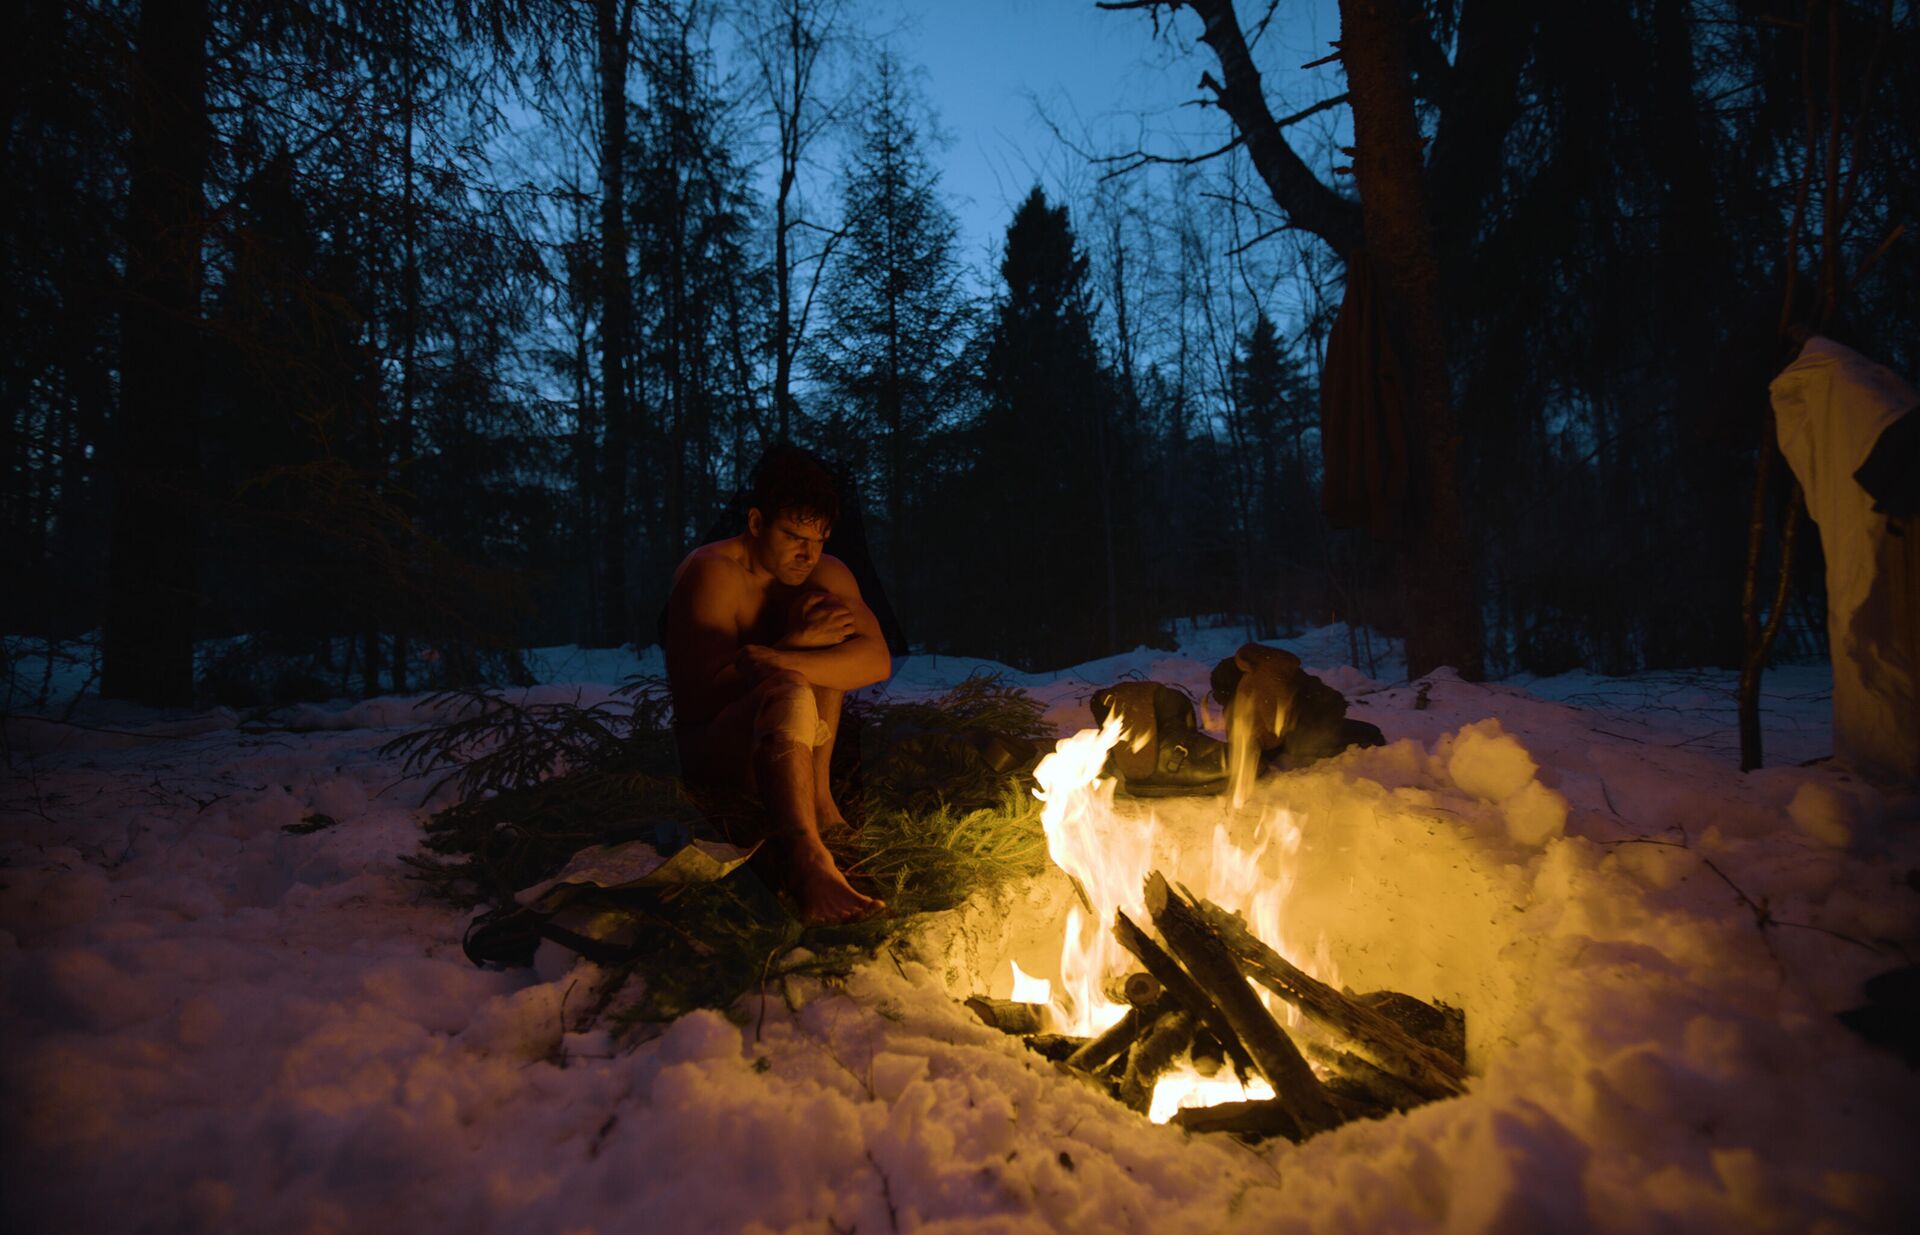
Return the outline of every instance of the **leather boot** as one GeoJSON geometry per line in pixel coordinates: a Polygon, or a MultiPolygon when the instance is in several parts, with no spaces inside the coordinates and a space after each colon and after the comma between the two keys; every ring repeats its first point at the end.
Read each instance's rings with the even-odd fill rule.
{"type": "Polygon", "coordinates": [[[1110,755],[1105,771],[1119,779],[1121,789],[1130,796],[1143,797],[1213,794],[1224,788],[1227,780],[1227,745],[1198,729],[1193,701],[1171,686],[1150,682],[1124,682],[1095,692],[1089,702],[1096,724],[1104,724],[1111,714],[1118,714],[1122,723],[1122,737],[1110,755]]]}
{"type": "Polygon", "coordinates": [[[1346,718],[1347,701],[1341,693],[1303,670],[1296,654],[1251,642],[1216,667],[1212,675],[1213,694],[1228,708],[1230,740],[1237,726],[1246,725],[1265,762],[1289,769],[1304,766],[1356,746],[1384,745],[1385,738],[1375,726],[1346,718]]]}

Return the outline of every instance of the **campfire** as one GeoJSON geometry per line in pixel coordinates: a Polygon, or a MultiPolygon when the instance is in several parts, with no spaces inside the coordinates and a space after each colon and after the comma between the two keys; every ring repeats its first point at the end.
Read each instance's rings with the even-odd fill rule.
{"type": "Polygon", "coordinates": [[[1035,771],[1050,856],[1071,881],[1078,900],[1067,915],[1056,981],[1030,976],[1015,966],[1012,1000],[969,999],[976,1014],[1154,1121],[1256,1137],[1280,1135],[1297,1140],[1354,1118],[1375,1117],[1461,1092],[1464,1085],[1464,1016],[1457,1010],[1388,991],[1356,995],[1341,989],[1322,934],[1304,965],[1288,960],[1304,950],[1281,926],[1293,882],[1287,859],[1301,847],[1301,822],[1281,806],[1249,809],[1249,777],[1236,777],[1205,855],[1182,854],[1151,814],[1116,808],[1114,781],[1103,774],[1110,752],[1127,738],[1116,718],[1063,740],[1035,771]],[[1232,824],[1247,834],[1251,849],[1236,844],[1232,824]],[[1269,855],[1281,859],[1279,876],[1268,873],[1269,855]]]}

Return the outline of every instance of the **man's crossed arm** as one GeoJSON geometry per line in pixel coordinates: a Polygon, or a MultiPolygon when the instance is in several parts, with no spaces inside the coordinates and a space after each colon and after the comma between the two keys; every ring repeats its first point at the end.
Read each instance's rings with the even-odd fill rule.
{"type": "Polygon", "coordinates": [[[891,657],[877,620],[865,604],[850,569],[833,557],[822,557],[809,582],[815,588],[800,597],[789,632],[771,647],[750,644],[741,648],[733,663],[753,681],[769,672],[792,671],[801,673],[813,685],[842,691],[858,689],[886,679],[891,674],[891,657]]]}

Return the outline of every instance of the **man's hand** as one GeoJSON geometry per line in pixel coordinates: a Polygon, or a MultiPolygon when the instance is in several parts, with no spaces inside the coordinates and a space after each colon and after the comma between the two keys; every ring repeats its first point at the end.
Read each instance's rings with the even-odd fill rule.
{"type": "Polygon", "coordinates": [[[790,631],[781,641],[783,647],[795,650],[834,647],[856,634],[853,615],[849,606],[838,597],[826,591],[809,591],[800,596],[793,606],[790,615],[790,631]]]}
{"type": "Polygon", "coordinates": [[[757,683],[774,674],[785,670],[788,666],[784,664],[779,650],[758,644],[746,644],[741,647],[734,657],[734,666],[743,679],[750,683],[757,683]]]}

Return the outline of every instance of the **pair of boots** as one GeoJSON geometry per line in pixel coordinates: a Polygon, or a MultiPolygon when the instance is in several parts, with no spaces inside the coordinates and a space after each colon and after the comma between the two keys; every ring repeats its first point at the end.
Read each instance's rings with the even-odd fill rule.
{"type": "MultiPolygon", "coordinates": [[[[1385,737],[1376,726],[1347,718],[1344,695],[1302,670],[1298,656],[1283,650],[1249,642],[1215,668],[1211,677],[1212,693],[1228,710],[1230,736],[1244,727],[1261,753],[1262,763],[1289,768],[1300,767],[1354,746],[1385,745],[1385,737]]],[[[1097,725],[1116,713],[1122,718],[1122,738],[1110,756],[1107,769],[1131,796],[1147,797],[1220,792],[1229,778],[1228,745],[1198,729],[1193,702],[1181,691],[1157,682],[1126,682],[1095,692],[1089,703],[1097,725]]]]}

